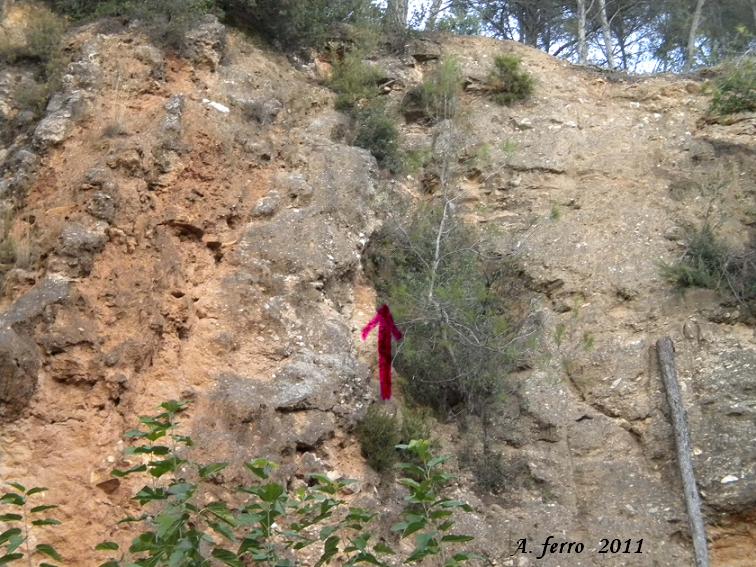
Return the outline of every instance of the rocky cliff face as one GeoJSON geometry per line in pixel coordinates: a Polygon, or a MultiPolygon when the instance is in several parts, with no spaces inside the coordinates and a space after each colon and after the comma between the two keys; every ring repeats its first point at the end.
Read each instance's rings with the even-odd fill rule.
{"type": "MultiPolygon", "coordinates": [[[[377,391],[369,365],[373,350],[359,345],[357,331],[372,314],[375,296],[361,273],[360,254],[396,194],[420,194],[422,182],[410,176],[391,180],[368,153],[342,141],[347,119],[333,108],[333,94],[317,83],[318,66],[296,66],[207,20],[192,36],[187,60],[166,55],[134,31],[108,32],[94,24],[72,35],[66,47],[74,61],[41,121],[24,129],[4,147],[0,195],[17,249],[16,262],[4,276],[0,312],[0,477],[48,487],[65,523],[56,533],[71,565],[97,565],[92,546],[103,539],[126,539],[114,522],[132,507],[130,485],[109,479],[114,464],[124,465],[122,434],[166,398],[192,399],[191,426],[199,460],[230,460],[229,482],[248,458],[267,455],[283,462],[291,480],[318,469],[360,479],[362,496],[388,511],[400,495],[376,492],[380,479],[365,466],[350,430],[377,391]]],[[[712,205],[723,220],[721,229],[735,243],[745,244],[754,228],[754,117],[723,126],[701,120],[708,102],[699,80],[668,77],[629,79],[578,69],[523,46],[480,39],[444,38],[374,62],[393,80],[387,96],[398,101],[442,53],[458,56],[470,88],[463,97],[464,211],[470,221],[496,228],[502,253],[518,253],[532,295],[531,314],[542,337],[534,366],[513,376],[513,390],[496,421],[496,444],[511,465],[511,487],[500,496],[479,494],[463,469],[457,493],[478,509],[465,523],[479,550],[498,565],[599,565],[605,557],[592,551],[566,558],[509,557],[522,537],[538,543],[550,535],[596,548],[601,538],[644,540],[643,554],[622,557],[622,565],[686,565],[693,561],[667,409],[652,347],[666,334],[675,340],[683,392],[691,423],[695,462],[715,557],[720,565],[747,565],[753,552],[756,499],[755,413],[756,343],[745,312],[708,291],[677,292],[660,276],[658,263],[675,259],[683,251],[679,225],[697,221],[712,205]],[[517,52],[538,82],[532,102],[511,108],[497,107],[474,90],[499,52],[517,52]],[[718,170],[728,181],[718,194],[696,192],[718,170]]],[[[17,120],[11,86],[22,79],[23,69],[3,69],[0,107],[4,120],[17,120]]],[[[432,150],[436,129],[407,123],[402,132],[411,148],[432,150]]],[[[452,425],[439,425],[445,448],[453,453],[458,434],[452,425]]]]}

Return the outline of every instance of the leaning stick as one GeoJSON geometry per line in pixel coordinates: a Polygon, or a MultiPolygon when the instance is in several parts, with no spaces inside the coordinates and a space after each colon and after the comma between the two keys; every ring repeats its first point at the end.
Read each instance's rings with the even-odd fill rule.
{"type": "Polygon", "coordinates": [[[682,400],[676,372],[673,342],[668,336],[657,341],[657,354],[668,401],[672,415],[672,423],[674,432],[678,463],[683,484],[684,495],[693,541],[696,567],[709,567],[705,526],[701,512],[701,503],[695,479],[691,458],[691,443],[686,414],[682,400]]]}

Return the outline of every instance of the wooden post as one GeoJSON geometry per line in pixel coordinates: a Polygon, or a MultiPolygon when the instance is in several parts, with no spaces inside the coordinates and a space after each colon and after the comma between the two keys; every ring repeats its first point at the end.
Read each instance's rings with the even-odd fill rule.
{"type": "Polygon", "coordinates": [[[678,464],[683,483],[684,495],[693,541],[696,567],[709,567],[705,526],[701,512],[701,503],[695,479],[691,458],[691,443],[686,414],[683,404],[677,377],[674,355],[674,346],[672,341],[668,336],[657,341],[657,355],[669,405],[671,410],[678,464]]]}

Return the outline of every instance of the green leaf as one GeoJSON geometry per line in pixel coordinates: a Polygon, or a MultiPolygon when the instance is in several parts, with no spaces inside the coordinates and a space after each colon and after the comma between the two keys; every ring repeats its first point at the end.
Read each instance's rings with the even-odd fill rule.
{"type": "Polygon", "coordinates": [[[161,404],[160,407],[164,409],[171,414],[175,414],[185,410],[188,406],[188,402],[177,401],[175,400],[171,400],[161,404]]]}
{"type": "Polygon", "coordinates": [[[243,539],[237,554],[237,556],[242,556],[251,551],[254,553],[261,548],[261,541],[254,537],[248,537],[243,539]]]}
{"type": "Polygon", "coordinates": [[[399,485],[401,485],[406,487],[412,490],[412,489],[416,489],[420,488],[421,484],[416,481],[408,478],[402,478],[397,481],[399,485]]]}
{"type": "Polygon", "coordinates": [[[58,508],[58,506],[56,505],[42,505],[31,508],[30,512],[33,513],[37,513],[49,510],[58,508]]]}
{"type": "Polygon", "coordinates": [[[163,428],[154,429],[146,434],[145,437],[148,441],[154,442],[166,436],[167,427],[163,428]]]}
{"type": "Polygon", "coordinates": [[[99,567],[121,567],[121,566],[117,561],[113,560],[110,560],[98,566],[99,567]]]}
{"type": "Polygon", "coordinates": [[[34,487],[27,492],[27,496],[32,496],[32,495],[44,492],[48,490],[48,488],[44,487],[34,487]]]}
{"type": "Polygon", "coordinates": [[[257,459],[247,463],[245,463],[245,467],[249,470],[256,476],[261,479],[266,480],[270,477],[270,473],[278,466],[276,464],[266,459],[257,459]]]}
{"type": "Polygon", "coordinates": [[[5,493],[0,499],[0,503],[9,504],[16,506],[23,506],[27,500],[19,494],[13,493],[5,493]]]}
{"type": "Polygon", "coordinates": [[[438,457],[433,458],[428,462],[427,466],[430,468],[434,468],[444,463],[448,460],[448,456],[440,456],[438,457]]]}
{"type": "Polygon", "coordinates": [[[0,565],[4,565],[8,564],[13,561],[20,559],[21,559],[25,556],[21,553],[11,553],[0,557],[0,565]]]}
{"type": "Polygon", "coordinates": [[[157,488],[155,489],[149,486],[145,486],[132,498],[137,501],[142,505],[152,501],[159,501],[168,499],[168,495],[163,488],[157,488]]]}
{"type": "Polygon", "coordinates": [[[22,532],[21,528],[11,528],[0,534],[0,545],[1,545],[10,540],[14,536],[21,536],[22,532]]]}
{"type": "Polygon", "coordinates": [[[115,477],[122,478],[134,473],[147,471],[147,466],[144,464],[138,465],[126,470],[113,469],[111,475],[115,477]]]}
{"type": "Polygon", "coordinates": [[[244,567],[242,562],[237,558],[236,554],[232,552],[222,548],[215,548],[212,552],[212,556],[227,565],[231,567],[244,567]]]}
{"type": "Polygon", "coordinates": [[[207,511],[229,525],[233,527],[237,525],[235,518],[224,502],[214,502],[207,505],[204,509],[207,511]]]}
{"type": "Polygon", "coordinates": [[[389,554],[394,555],[395,553],[393,549],[384,543],[382,542],[378,542],[373,548],[373,549],[376,553],[385,554],[389,554]]]}
{"type": "Polygon", "coordinates": [[[126,455],[151,454],[161,456],[166,455],[170,453],[170,449],[168,447],[160,445],[143,445],[145,446],[131,447],[127,448],[125,452],[126,455]]]}
{"type": "Polygon", "coordinates": [[[324,545],[324,549],[323,553],[318,561],[314,567],[320,567],[323,565],[328,564],[333,557],[338,553],[338,546],[340,539],[336,536],[331,536],[325,541],[324,545]]]}
{"type": "Polygon", "coordinates": [[[102,551],[116,551],[120,548],[118,544],[112,541],[105,541],[98,544],[95,548],[95,550],[102,551]]]}
{"type": "Polygon", "coordinates": [[[228,466],[228,463],[214,463],[200,468],[199,471],[200,477],[203,479],[207,479],[213,477],[228,466]]]}
{"type": "Polygon", "coordinates": [[[256,493],[260,498],[262,500],[267,503],[271,503],[277,500],[280,496],[284,494],[285,490],[283,486],[277,483],[269,483],[257,489],[256,493]]]}
{"type": "Polygon", "coordinates": [[[196,485],[188,483],[176,483],[169,486],[166,492],[177,497],[182,500],[188,500],[194,493],[196,489],[196,485]]]}
{"type": "Polygon", "coordinates": [[[61,525],[61,522],[55,519],[47,518],[46,519],[36,520],[32,521],[32,525],[37,526],[46,526],[61,525]]]}
{"type": "Polygon", "coordinates": [[[26,490],[25,486],[19,483],[15,482],[9,482],[8,485],[25,494],[27,489],[26,490]]]}
{"type": "Polygon", "coordinates": [[[26,540],[25,536],[18,534],[14,534],[8,541],[6,545],[6,553],[12,553],[20,547],[26,540]]]}
{"type": "Polygon", "coordinates": [[[57,566],[49,563],[43,562],[42,561],[39,565],[39,567],[59,567],[57,566]]]}
{"type": "Polygon", "coordinates": [[[145,521],[148,517],[148,514],[144,514],[138,517],[132,516],[128,516],[118,521],[117,524],[133,523],[145,521]]]}
{"type": "Polygon", "coordinates": [[[319,537],[322,541],[326,540],[338,530],[338,526],[326,526],[320,530],[319,537]]]}
{"type": "Polygon", "coordinates": [[[427,519],[417,516],[412,521],[399,523],[392,527],[391,530],[395,532],[399,532],[402,539],[426,527],[427,523],[427,519]]]}
{"type": "Polygon", "coordinates": [[[188,447],[190,447],[194,444],[192,439],[190,436],[180,435],[173,435],[172,438],[175,442],[180,443],[188,447]]]}
{"type": "Polygon", "coordinates": [[[138,429],[134,429],[127,431],[124,435],[124,437],[131,439],[135,439],[144,438],[147,436],[147,433],[142,431],[138,429]]]}
{"type": "Polygon", "coordinates": [[[46,544],[39,544],[36,548],[36,552],[41,553],[57,561],[63,561],[63,559],[55,549],[55,548],[50,545],[46,544]]]}
{"type": "Polygon", "coordinates": [[[176,507],[170,507],[163,510],[156,516],[155,521],[157,538],[162,539],[169,537],[188,520],[189,514],[185,512],[180,508],[176,507]]]}
{"type": "Polygon", "coordinates": [[[450,542],[459,543],[466,542],[474,540],[474,536],[460,535],[450,534],[442,537],[441,540],[443,542],[450,542]]]}
{"type": "Polygon", "coordinates": [[[138,553],[153,550],[157,542],[156,537],[154,532],[145,532],[134,538],[128,552],[134,553],[138,553]]]}
{"type": "Polygon", "coordinates": [[[224,537],[231,542],[236,543],[236,538],[234,534],[227,525],[215,522],[208,521],[209,527],[224,537]]]}
{"type": "Polygon", "coordinates": [[[176,471],[178,467],[187,461],[174,457],[160,461],[154,461],[149,464],[149,474],[155,477],[159,478],[165,474],[176,471]]]}
{"type": "Polygon", "coordinates": [[[4,522],[19,521],[23,519],[23,516],[18,514],[8,513],[9,514],[4,514],[0,515],[0,521],[4,522]]]}

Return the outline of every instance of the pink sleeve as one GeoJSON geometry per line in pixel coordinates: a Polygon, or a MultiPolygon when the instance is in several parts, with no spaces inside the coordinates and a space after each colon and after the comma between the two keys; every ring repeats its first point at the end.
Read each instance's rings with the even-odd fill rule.
{"type": "Polygon", "coordinates": [[[381,318],[380,315],[376,315],[362,330],[361,337],[364,342],[367,338],[367,337],[374,327],[379,323],[381,318]]]}

